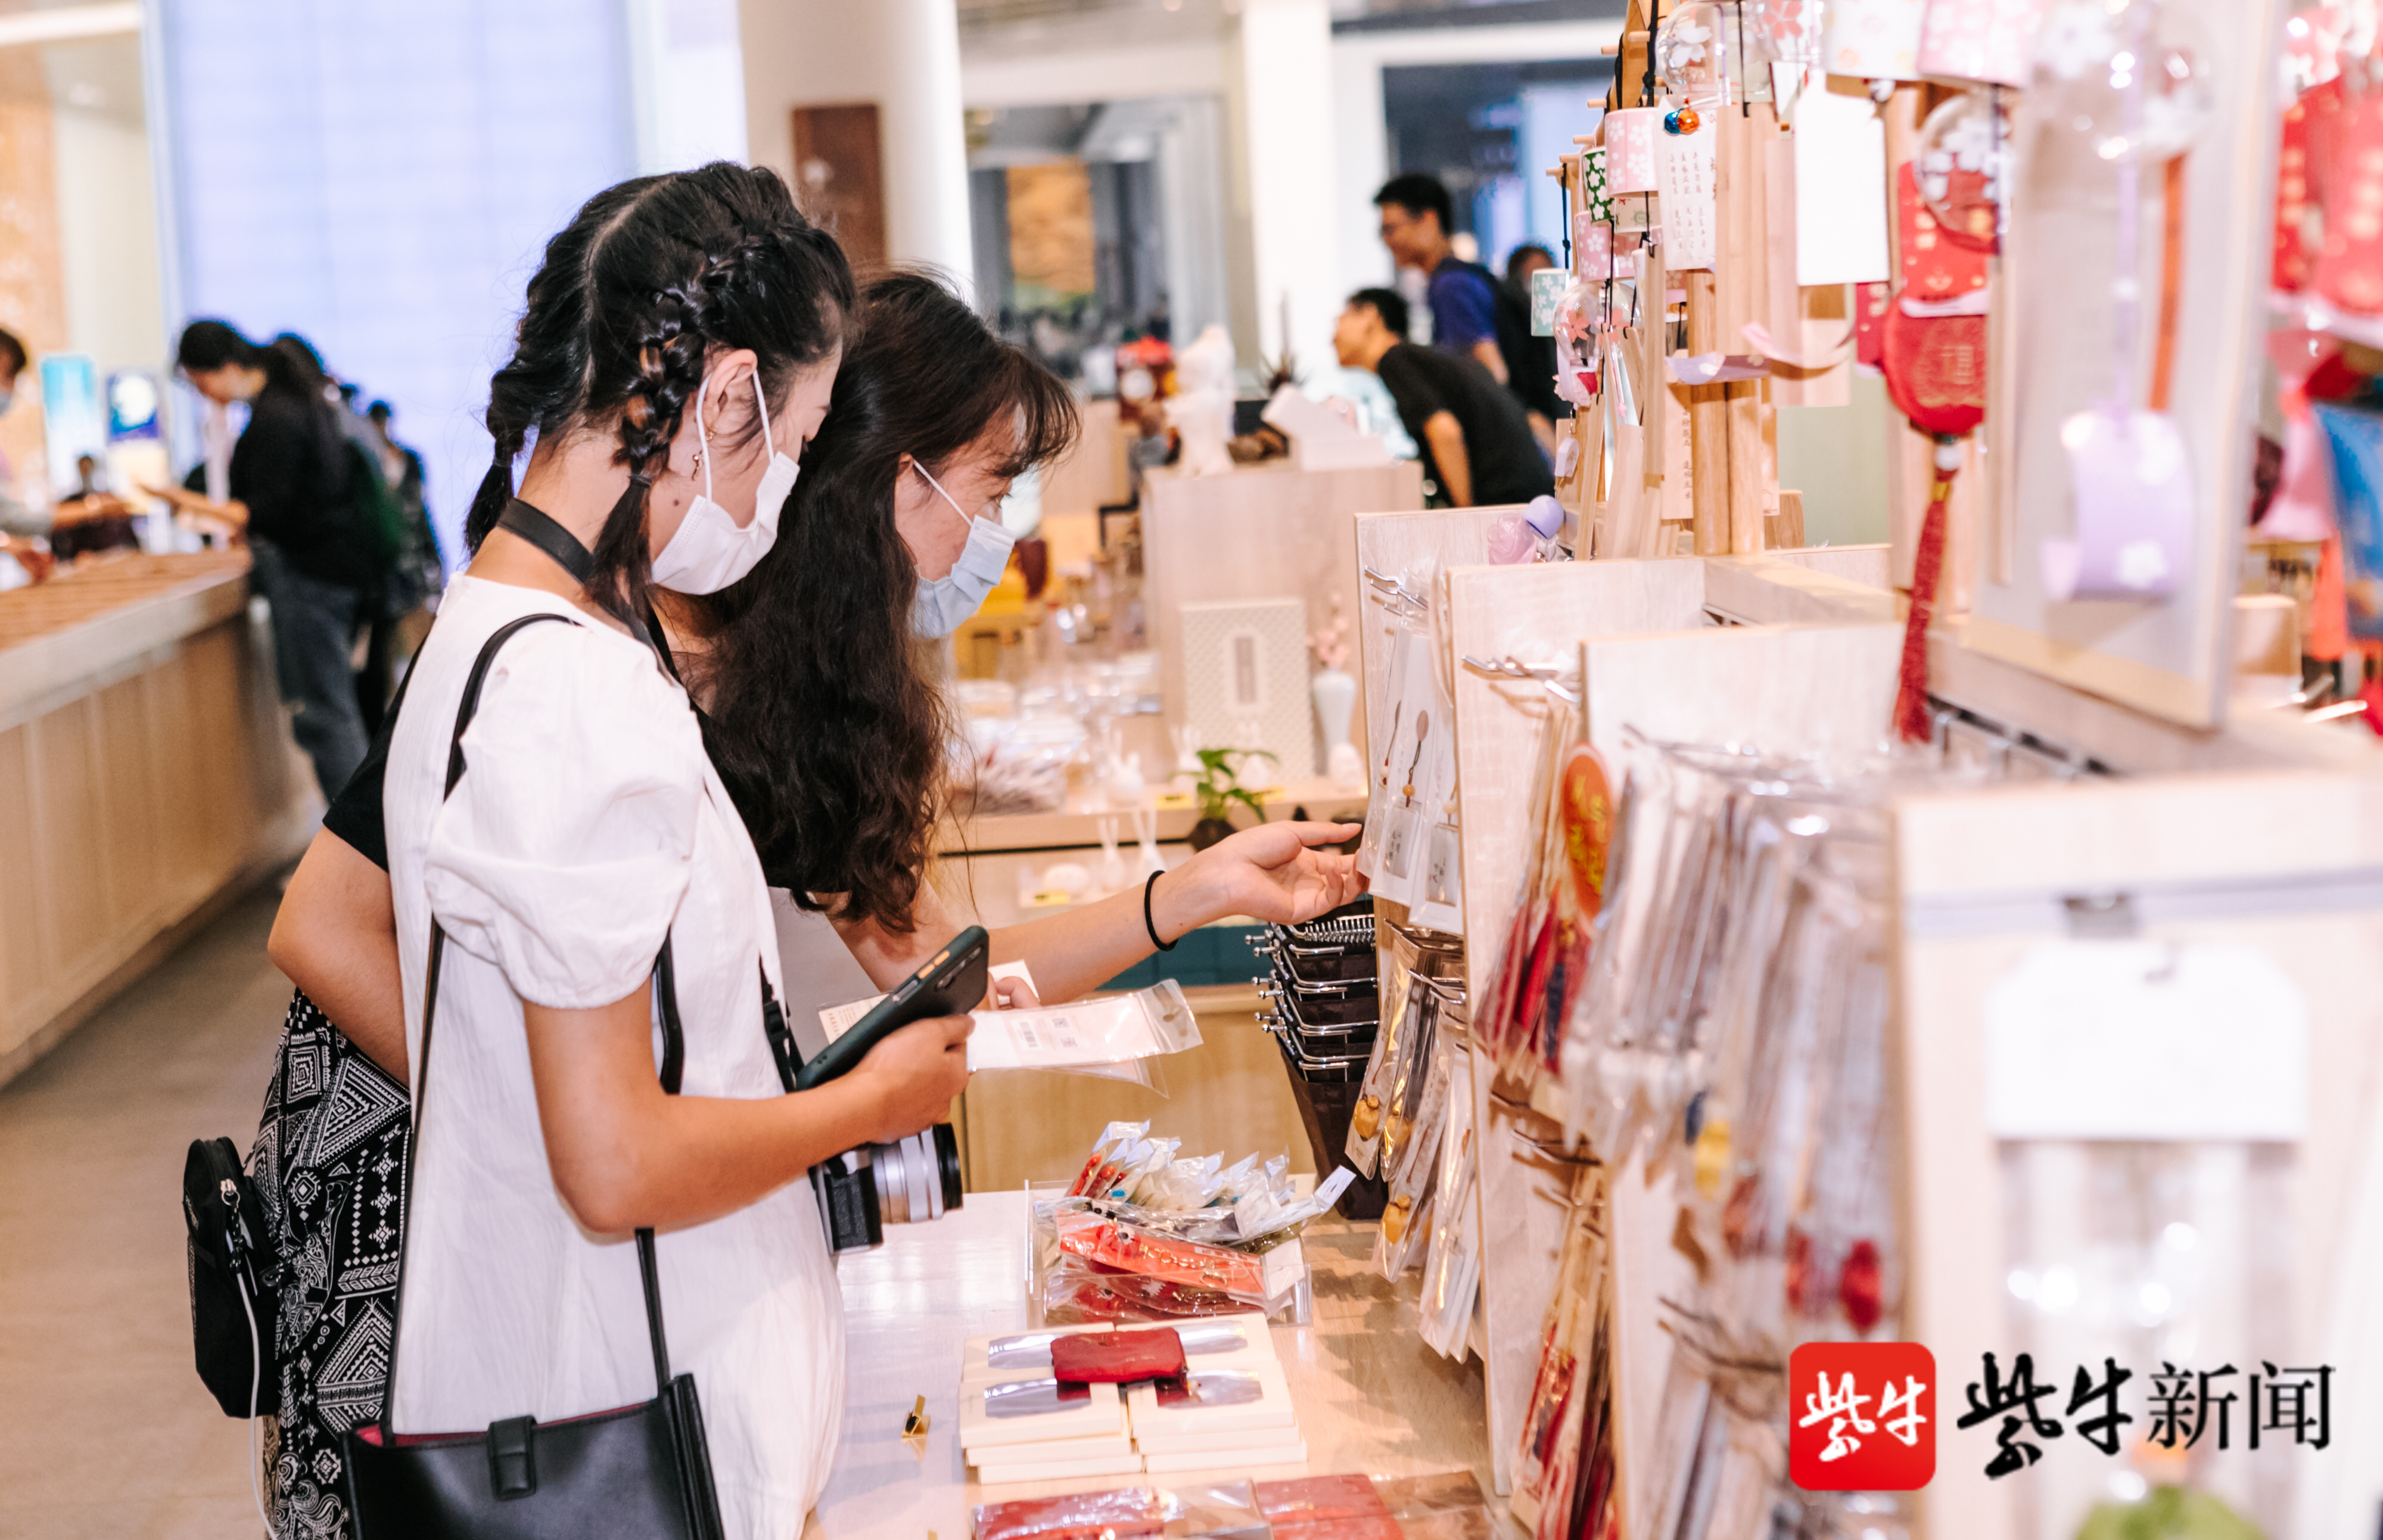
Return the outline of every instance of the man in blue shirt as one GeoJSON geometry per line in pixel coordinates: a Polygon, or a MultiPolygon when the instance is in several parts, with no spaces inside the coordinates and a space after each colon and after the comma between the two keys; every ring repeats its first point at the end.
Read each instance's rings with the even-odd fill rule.
{"type": "Polygon", "coordinates": [[[1433,319],[1433,345],[1443,351],[1474,357],[1502,385],[1509,377],[1503,354],[1499,346],[1494,285],[1486,271],[1455,256],[1450,236],[1453,208],[1447,190],[1435,177],[1411,172],[1392,179],[1378,191],[1374,201],[1379,211],[1379,236],[1398,266],[1414,268],[1428,275],[1427,302],[1433,319]]]}
{"type": "Polygon", "coordinates": [[[1508,326],[1515,336],[1501,337],[1499,290],[1488,269],[1455,255],[1450,235],[1453,209],[1449,191],[1436,177],[1412,172],[1390,179],[1373,199],[1379,212],[1378,235],[1399,266],[1414,268],[1428,275],[1426,302],[1432,316],[1433,345],[1438,351],[1474,359],[1499,383],[1515,390],[1544,449],[1551,447],[1554,429],[1543,408],[1526,388],[1516,387],[1508,350],[1528,348],[1527,312],[1508,326]]]}

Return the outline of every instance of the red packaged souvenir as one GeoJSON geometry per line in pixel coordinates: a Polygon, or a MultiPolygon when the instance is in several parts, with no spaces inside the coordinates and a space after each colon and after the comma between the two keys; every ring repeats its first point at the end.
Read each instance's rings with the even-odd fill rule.
{"type": "Polygon", "coordinates": [[[1266,1299],[1264,1261],[1248,1253],[1145,1233],[1125,1225],[1090,1215],[1061,1215],[1058,1224],[1060,1248],[1099,1266],[1192,1287],[1218,1290],[1254,1300],[1266,1299]]]}
{"type": "Polygon", "coordinates": [[[1052,1340],[1051,1352],[1054,1377],[1064,1383],[1123,1383],[1176,1374],[1184,1372],[1185,1357],[1180,1337],[1174,1330],[1163,1327],[1138,1331],[1111,1331],[1064,1336],[1052,1340]]]}
{"type": "Polygon", "coordinates": [[[1158,1540],[1166,1527],[1166,1506],[1159,1493],[1149,1489],[1130,1488],[979,1505],[974,1510],[975,1540],[1158,1540]]]}
{"type": "Polygon", "coordinates": [[[1402,1540],[1401,1530],[1369,1478],[1359,1473],[1253,1484],[1257,1505],[1272,1527],[1275,1540],[1402,1540]]]}

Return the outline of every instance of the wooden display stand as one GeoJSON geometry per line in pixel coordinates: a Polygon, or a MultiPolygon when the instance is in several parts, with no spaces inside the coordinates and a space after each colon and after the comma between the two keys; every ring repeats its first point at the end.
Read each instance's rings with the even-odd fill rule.
{"type": "MultiPolygon", "coordinates": [[[[1497,508],[1368,515],[1356,521],[1360,565],[1392,581],[1408,573],[1442,574],[1414,598],[1435,609],[1434,634],[1454,680],[1468,992],[1480,999],[1520,881],[1531,818],[1527,774],[1545,699],[1513,702],[1516,688],[1453,666],[1463,656],[1548,663],[1577,658],[1584,638],[1606,638],[1590,647],[1592,740],[1611,751],[1624,724],[1635,721],[1665,736],[1735,735],[1718,723],[1732,717],[1784,731],[1806,718],[1812,691],[1847,698],[1842,713],[1819,712],[1863,743],[1883,732],[1897,632],[1890,622],[1818,633],[1718,629],[1707,591],[1709,573],[1723,566],[1829,575],[1836,583],[1883,583],[1885,547],[1852,547],[1711,561],[1656,561],[1481,566],[1497,508]]],[[[1574,1181],[1574,1165],[1544,1149],[1550,1127],[1493,1086],[1489,1061],[1476,1051],[1475,1080],[1483,1251],[1482,1339],[1494,1476],[1504,1492],[1534,1374],[1574,1181]]],[[[1655,1326],[1655,1301],[1673,1276],[1668,1198],[1634,1167],[1611,1184],[1615,1265],[1631,1267],[1632,1286],[1621,1291],[1621,1338],[1639,1349],[1621,1377],[1636,1423],[1651,1423],[1660,1403],[1669,1342],[1655,1326]]],[[[1392,623],[1380,599],[1370,599],[1360,628],[1366,693],[1383,690],[1392,623]]],[[[1389,746],[1369,739],[1371,763],[1389,746]]],[[[1636,1466],[1624,1457],[1625,1493],[1636,1466]]]]}
{"type": "Polygon", "coordinates": [[[97,561],[43,585],[0,595],[0,1083],[22,1069],[229,897],[303,847],[321,807],[309,769],[291,745],[274,687],[269,654],[249,622],[245,553],[128,557],[97,561]]]}
{"type": "MultiPolygon", "coordinates": [[[[1147,477],[1141,520],[1144,557],[1143,605],[1153,645],[1161,655],[1161,689],[1170,724],[1181,721],[1186,697],[1179,613],[1185,603],[1296,596],[1305,599],[1309,633],[1326,624],[1336,595],[1352,625],[1363,618],[1355,528],[1359,513],[1422,508],[1421,469],[1414,461],[1337,471],[1300,471],[1278,461],[1218,475],[1194,478],[1159,468],[1147,477]]],[[[1352,741],[1364,741],[1363,698],[1352,741]]]]}
{"type": "MultiPolygon", "coordinates": [[[[1976,533],[1987,578],[1976,585],[1962,645],[2159,717],[2204,728],[2225,721],[2232,672],[2231,609],[2252,489],[2252,433],[2263,332],[2278,121],[2273,50],[2281,34],[2275,0],[2170,0],[2225,61],[2214,117],[2182,161],[2181,289],[2174,344],[2179,366],[2171,412],[2190,457],[2193,506],[2188,574],[2166,601],[2055,600],[2045,592],[2039,556],[2043,540],[2073,531],[2068,460],[2060,434],[2069,413],[2106,399],[2112,388],[2116,222],[2105,206],[2049,184],[2031,149],[2038,134],[2023,93],[2014,104],[2009,225],[1992,310],[1985,461],[1996,467],[1989,529],[1976,533]]],[[[2147,193],[2138,279],[2145,302],[2137,380],[2150,380],[2161,281],[2160,195],[2147,193]]],[[[2147,190],[2162,184],[2157,166],[2143,175],[2147,190]]]]}
{"type": "MultiPolygon", "coordinates": [[[[2035,944],[2059,936],[2064,898],[2130,894],[2151,901],[2140,935],[2150,942],[2254,946],[2307,992],[2312,1036],[2311,1120],[2296,1160],[2292,1349],[2310,1361],[2341,1335],[2350,1291],[2376,1285],[2342,1237],[2383,1071],[2383,757],[2355,737],[2301,721],[2251,721],[2226,734],[2194,733],[1939,640],[1939,699],[1993,703],[2006,730],[2054,745],[2068,731],[2093,745],[2075,759],[2185,771],[2244,763],[2303,768],[2246,773],[2024,782],[1908,797],[1895,804],[1897,1122],[1909,1174],[1903,1226],[1910,1275],[1902,1336],[1931,1344],[1952,1395],[2006,1325],[1997,1156],[1984,1122],[1980,1014],[1990,987],[2035,944]],[[2177,829],[2228,830],[2224,839],[2178,841],[2177,829]]],[[[1576,641],[1591,742],[1611,757],[1626,724],[1661,740],[1753,744],[1776,752],[1845,755],[1884,738],[1902,632],[1880,547],[1861,552],[1455,570],[1447,576],[1445,638],[1451,656],[1552,664],[1576,641]],[[1867,583],[1827,571],[1860,562],[1867,583]]],[[[1484,1258],[1480,1301],[1493,1463],[1502,1490],[1525,1412],[1570,1198],[1559,1127],[1475,1057],[1484,1258]]],[[[1488,988],[1524,877],[1532,822],[1527,770],[1546,711],[1570,709],[1535,684],[1458,668],[1454,677],[1468,979],[1477,999],[1488,988]]],[[[1687,1285],[1686,1264],[1671,1245],[1677,1201],[1635,1162],[1610,1175],[1616,1445],[1624,1534],[1641,1531],[1669,1356],[1657,1303],[1687,1285]]],[[[2018,1534],[2006,1494],[1946,1452],[1920,1512],[1928,1540],[1995,1540],[2018,1534]]]]}
{"type": "MultiPolygon", "coordinates": [[[[1716,626],[1704,600],[1705,562],[1658,561],[1460,571],[1450,577],[1450,644],[1458,657],[1528,657],[1526,637],[1572,637],[1581,658],[1590,743],[1612,757],[1629,727],[1669,741],[1750,741],[1813,753],[1863,746],[1884,732],[1900,632],[1890,622],[1826,627],[1716,626]]],[[[1547,1116],[1519,1103],[1516,1089],[1494,1087],[1485,1057],[1476,1061],[1476,1119],[1484,1130],[1479,1182],[1484,1226],[1483,1305],[1493,1452],[1502,1479],[1525,1412],[1565,1215],[1545,1173],[1544,1143],[1561,1133],[1547,1116]]],[[[1488,989],[1525,875],[1534,812],[1520,767],[1531,763],[1544,711],[1559,708],[1536,688],[1462,671],[1455,699],[1469,983],[1477,999],[1488,989]]],[[[1646,1495],[1650,1444],[1669,1363],[1669,1339],[1660,1327],[1659,1300],[1685,1286],[1685,1262],[1669,1244],[1677,1201],[1635,1157],[1611,1178],[1611,1252],[1614,1273],[1618,1452],[1625,1534],[1646,1495]]]]}

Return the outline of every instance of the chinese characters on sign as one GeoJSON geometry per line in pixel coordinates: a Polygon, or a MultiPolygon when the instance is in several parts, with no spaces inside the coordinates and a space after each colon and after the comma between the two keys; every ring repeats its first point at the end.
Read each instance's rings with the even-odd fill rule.
{"type": "MultiPolygon", "coordinates": [[[[2328,1446],[2331,1366],[2285,1369],[2266,1361],[2247,1380],[2247,1396],[2229,1386],[2241,1376],[2234,1364],[2194,1373],[2164,1361],[2159,1372],[2149,1376],[2147,1441],[2167,1449],[2196,1447],[2207,1435],[2220,1451],[2234,1446],[2239,1432],[2233,1411],[2240,1400],[2246,1407],[2239,1426],[2250,1449],[2283,1442],[2317,1450],[2328,1446]]],[[[2017,1354],[2006,1377],[1993,1353],[1983,1355],[1982,1379],[1963,1387],[1969,1410],[1954,1425],[1963,1430],[2000,1418],[1994,1452],[1984,1472],[1998,1479],[2037,1462],[2043,1443],[2063,1436],[2064,1425],[2037,1404],[2056,1393],[2056,1384],[2038,1384],[2031,1354],[2017,1354]]],[[[2073,1419],[2068,1429],[2105,1455],[2118,1455],[2128,1442],[2122,1429],[2138,1420],[2120,1409],[2119,1391],[2135,1374],[2105,1357],[2098,1377],[2088,1366],[2078,1366],[2062,1414],[2073,1419]]]]}
{"type": "MultiPolygon", "coordinates": [[[[1957,1431],[1990,1426],[1995,1443],[1984,1472],[1996,1480],[2035,1465],[2047,1444],[2071,1434],[2104,1455],[2116,1456],[2139,1440],[2168,1449],[2295,1447],[2322,1451],[2330,1445],[2331,1366],[2291,1367],[2263,1361],[2248,1373],[2230,1363],[2210,1370],[2188,1370],[2166,1361],[2144,1378],[2142,1417],[2125,1410],[2120,1392],[2139,1377],[2111,1359],[2075,1368],[2064,1398],[2057,1374],[2040,1380],[2032,1354],[2021,1352],[2005,1366],[1994,1353],[1983,1354],[1980,1378],[1962,1387],[1967,1409],[1953,1424],[1957,1431]]],[[[1795,1349],[1790,1360],[1789,1472],[1796,1485],[1809,1491],[1905,1491],[1926,1485],[1935,1471],[1934,1359],[1926,1348],[1911,1343],[1811,1343],[1795,1349]]]]}

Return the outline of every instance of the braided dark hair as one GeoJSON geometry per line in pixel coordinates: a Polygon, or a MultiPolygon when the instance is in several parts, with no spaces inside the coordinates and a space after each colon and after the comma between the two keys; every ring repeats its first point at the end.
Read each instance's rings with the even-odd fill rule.
{"type": "Polygon", "coordinates": [[[529,287],[512,359],[491,377],[487,425],[496,443],[493,462],[466,517],[466,543],[476,550],[513,494],[512,469],[534,430],[542,443],[608,425],[620,436],[615,462],[628,466],[632,477],[594,543],[590,598],[627,624],[645,611],[648,570],[647,496],[702,379],[709,350],[747,348],[755,353],[764,397],[780,400],[793,373],[824,359],[838,347],[856,295],[849,265],[832,238],[800,214],[782,179],[770,170],[716,162],[696,169],[628,180],[597,194],[549,244],[529,287]]]}

